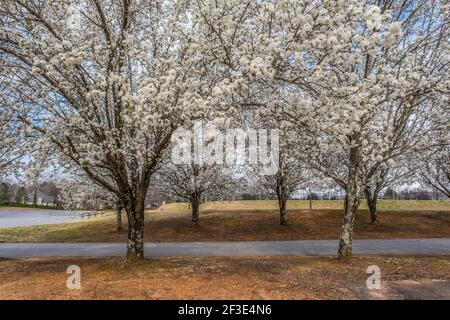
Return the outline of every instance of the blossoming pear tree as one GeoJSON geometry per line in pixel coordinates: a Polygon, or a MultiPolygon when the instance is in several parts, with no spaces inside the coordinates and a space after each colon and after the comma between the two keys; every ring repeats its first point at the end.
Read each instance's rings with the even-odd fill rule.
{"type": "Polygon", "coordinates": [[[371,223],[375,224],[379,222],[377,206],[378,197],[382,191],[395,186],[399,186],[411,184],[415,181],[415,169],[408,167],[408,159],[397,158],[394,164],[393,160],[389,163],[382,164],[375,174],[372,175],[365,183],[363,192],[370,215],[371,223]]]}
{"type": "Polygon", "coordinates": [[[418,145],[423,144],[422,138],[427,129],[430,114],[434,107],[434,101],[439,100],[443,92],[448,90],[448,48],[441,40],[448,36],[445,7],[434,3],[412,2],[406,7],[402,6],[402,1],[392,1],[380,6],[370,5],[364,12],[365,19],[352,33],[352,38],[347,47],[348,59],[330,61],[329,69],[324,71],[323,85],[320,96],[313,102],[311,112],[320,116],[313,117],[315,131],[311,139],[311,159],[322,172],[335,180],[346,192],[343,223],[338,256],[344,258],[352,254],[353,223],[363,190],[369,185],[371,180],[403,157],[411,153],[418,145]]]}
{"type": "Polygon", "coordinates": [[[53,149],[66,157],[94,182],[117,196],[125,208],[129,224],[127,250],[127,258],[144,258],[144,204],[150,180],[175,129],[187,119],[212,109],[206,98],[211,90],[211,81],[204,76],[208,66],[191,42],[192,24],[186,1],[155,1],[150,4],[142,0],[75,0],[66,2],[54,1],[7,0],[0,3],[0,60],[8,75],[4,80],[10,93],[20,102],[9,106],[32,131],[42,137],[53,149]]]}
{"type": "Polygon", "coordinates": [[[19,161],[24,152],[22,148],[24,143],[22,128],[15,115],[8,107],[9,101],[7,90],[3,85],[2,75],[0,77],[0,178],[15,173],[20,165],[19,161]]]}
{"type": "Polygon", "coordinates": [[[256,175],[259,186],[266,192],[274,194],[277,196],[281,226],[287,224],[287,201],[292,195],[302,187],[304,188],[312,182],[310,181],[313,177],[308,170],[305,158],[301,153],[301,145],[299,145],[301,138],[292,127],[292,123],[285,120],[283,114],[279,112],[283,107],[283,103],[289,98],[281,94],[271,94],[265,100],[274,99],[273,103],[268,103],[268,107],[257,107],[253,110],[252,127],[275,128],[280,129],[278,145],[279,153],[276,173],[272,174],[268,174],[256,167],[252,172],[256,175]]]}
{"type": "Polygon", "coordinates": [[[427,118],[433,107],[433,102],[448,91],[448,46],[445,41],[448,37],[448,3],[441,1],[330,1],[319,2],[286,0],[241,3],[237,1],[215,2],[200,10],[207,40],[214,55],[234,77],[230,81],[235,85],[225,87],[241,107],[258,105],[269,109],[274,100],[266,98],[278,94],[289,97],[278,111],[294,124],[302,137],[300,152],[307,154],[309,164],[336,182],[346,193],[338,257],[342,259],[352,255],[353,223],[365,186],[389,164],[393,164],[397,158],[412,150],[422,130],[426,130],[427,118]]]}
{"type": "Polygon", "coordinates": [[[169,193],[189,202],[192,215],[192,227],[199,227],[199,207],[202,201],[202,196],[207,192],[217,198],[220,194],[225,193],[230,190],[233,184],[232,177],[228,175],[225,168],[220,166],[206,164],[208,163],[197,164],[193,162],[189,164],[174,164],[169,162],[159,171],[161,187],[169,193]]]}
{"type": "Polygon", "coordinates": [[[432,116],[432,121],[428,133],[424,138],[427,142],[427,147],[413,157],[413,162],[411,165],[415,170],[419,182],[428,187],[438,191],[450,199],[450,109],[447,95],[440,106],[432,116]]]}
{"type": "MultiPolygon", "coordinates": [[[[385,178],[394,174],[407,158],[427,150],[427,136],[437,140],[434,115],[448,109],[449,67],[449,1],[360,0],[311,1],[307,0],[263,0],[259,1],[223,0],[154,0],[151,5],[145,0],[75,0],[65,1],[5,0],[0,3],[0,65],[4,71],[1,76],[0,120],[7,125],[0,132],[5,138],[0,141],[1,165],[14,159],[15,118],[20,120],[26,133],[43,141],[42,148],[52,150],[69,161],[92,181],[117,197],[127,213],[128,225],[127,258],[144,257],[144,206],[153,175],[159,168],[176,128],[190,124],[193,119],[207,119],[237,114],[263,114],[276,121],[289,137],[295,137],[288,145],[293,159],[300,158],[307,165],[332,180],[346,192],[338,255],[341,259],[351,256],[354,218],[364,193],[374,202],[385,178]]],[[[429,169],[422,165],[422,177],[445,177],[441,158],[448,155],[448,144],[432,153],[437,164],[429,169]]],[[[296,167],[289,166],[284,172],[292,172],[296,167]]]]}

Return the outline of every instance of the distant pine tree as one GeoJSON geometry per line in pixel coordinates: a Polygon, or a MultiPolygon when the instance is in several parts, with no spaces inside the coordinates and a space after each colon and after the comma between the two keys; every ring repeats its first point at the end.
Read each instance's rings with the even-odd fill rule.
{"type": "Polygon", "coordinates": [[[21,186],[17,191],[15,197],[15,202],[19,204],[24,204],[28,202],[28,196],[25,187],[21,186]]]}
{"type": "Polygon", "coordinates": [[[10,198],[10,188],[9,184],[5,183],[6,182],[1,182],[0,185],[0,204],[4,203],[9,202],[10,198]]]}

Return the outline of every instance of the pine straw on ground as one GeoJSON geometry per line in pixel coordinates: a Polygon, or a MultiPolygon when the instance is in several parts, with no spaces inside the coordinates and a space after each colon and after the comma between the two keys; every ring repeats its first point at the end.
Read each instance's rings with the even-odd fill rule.
{"type": "MultiPolygon", "coordinates": [[[[448,287],[450,276],[450,256],[432,257],[393,257],[356,257],[348,261],[342,262],[330,257],[241,257],[237,258],[221,257],[179,257],[150,259],[139,262],[129,263],[119,258],[102,259],[86,258],[67,258],[8,260],[0,260],[0,299],[362,299],[371,298],[370,292],[366,289],[367,267],[375,264],[381,268],[383,292],[382,298],[403,298],[392,294],[392,285],[401,283],[414,284],[419,288],[416,298],[428,297],[422,296],[421,283],[448,287]],[[67,269],[69,265],[78,265],[81,269],[81,290],[66,289],[67,269]]],[[[439,289],[435,298],[450,298],[447,291],[439,289]]]]}

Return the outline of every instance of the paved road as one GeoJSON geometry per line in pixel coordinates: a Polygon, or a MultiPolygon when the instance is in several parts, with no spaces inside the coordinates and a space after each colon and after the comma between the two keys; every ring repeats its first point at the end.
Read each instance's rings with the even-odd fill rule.
{"type": "MultiPolygon", "coordinates": [[[[288,256],[292,255],[301,256],[335,256],[337,251],[338,242],[334,240],[303,240],[299,241],[258,241],[236,242],[211,242],[145,243],[145,256],[288,256]]],[[[48,257],[73,257],[77,256],[94,257],[124,256],[126,251],[126,243],[0,243],[0,258],[48,257]]],[[[404,239],[374,240],[354,240],[353,251],[355,255],[450,255],[450,238],[443,239],[404,239]]]]}

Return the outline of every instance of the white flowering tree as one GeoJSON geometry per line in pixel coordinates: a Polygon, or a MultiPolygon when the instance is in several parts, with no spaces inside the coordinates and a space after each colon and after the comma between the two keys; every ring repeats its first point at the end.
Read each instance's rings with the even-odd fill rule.
{"type": "Polygon", "coordinates": [[[436,190],[442,193],[448,198],[450,198],[450,148],[448,145],[441,148],[436,148],[433,154],[423,160],[422,165],[419,167],[418,172],[419,179],[423,184],[436,190]]]}
{"type": "Polygon", "coordinates": [[[417,174],[418,180],[424,185],[440,192],[450,199],[450,110],[447,100],[438,108],[432,118],[432,123],[429,132],[424,138],[426,141],[426,148],[413,157],[414,161],[413,165],[417,174]]]}
{"type": "Polygon", "coordinates": [[[406,185],[413,182],[415,179],[415,170],[409,167],[406,159],[400,160],[398,158],[396,163],[391,163],[393,162],[383,164],[377,172],[369,177],[364,186],[364,195],[370,215],[371,223],[375,224],[379,222],[377,207],[377,203],[380,192],[388,188],[396,186],[406,185]]]}
{"type": "Polygon", "coordinates": [[[7,106],[9,102],[8,100],[7,89],[3,84],[3,76],[0,76],[0,178],[6,175],[16,172],[18,168],[20,159],[23,152],[21,149],[23,145],[23,138],[20,125],[14,113],[7,106]]]}
{"type": "Polygon", "coordinates": [[[76,176],[67,176],[56,181],[56,185],[60,190],[58,197],[63,208],[69,210],[77,210],[84,209],[89,201],[93,201],[99,207],[103,208],[114,207],[116,203],[115,195],[105,190],[101,187],[95,184],[89,179],[80,174],[76,176]]]}
{"type": "Polygon", "coordinates": [[[445,105],[449,84],[448,38],[449,4],[445,0],[427,1],[382,0],[378,1],[343,0],[327,1],[283,0],[242,1],[238,0],[154,1],[150,6],[145,0],[75,0],[66,2],[27,0],[3,0],[0,5],[0,64],[5,71],[2,80],[6,97],[2,103],[26,124],[29,134],[38,135],[79,168],[93,181],[118,197],[126,210],[129,224],[127,257],[143,258],[144,203],[152,175],[156,170],[176,128],[195,118],[208,118],[217,110],[233,113],[257,109],[275,113],[294,131],[301,146],[293,148],[300,155],[304,155],[309,165],[331,179],[346,192],[338,257],[344,258],[352,255],[353,222],[365,188],[412,150],[422,150],[424,133],[430,129],[430,116],[437,106],[445,105]]]}
{"type": "Polygon", "coordinates": [[[72,172],[63,174],[59,173],[60,177],[55,181],[60,191],[58,197],[61,204],[66,210],[73,210],[84,209],[89,202],[93,202],[97,208],[114,208],[116,217],[116,227],[118,231],[123,231],[122,216],[122,211],[123,207],[120,201],[115,194],[109,191],[102,186],[95,183],[85,175],[85,173],[78,170],[74,171],[72,169],[72,172]]]}
{"type": "Polygon", "coordinates": [[[352,255],[353,223],[365,186],[389,164],[405,153],[416,143],[422,129],[426,127],[427,117],[433,107],[433,102],[440,100],[448,88],[448,47],[444,40],[448,38],[448,4],[444,1],[302,1],[287,0],[242,3],[238,1],[217,2],[211,1],[209,8],[200,8],[207,40],[217,58],[228,68],[233,76],[223,92],[228,92],[240,106],[257,105],[264,108],[275,108],[297,127],[302,143],[308,146],[306,152],[309,164],[336,182],[346,193],[338,257],[344,258],[352,255]]]}
{"type": "Polygon", "coordinates": [[[24,171],[25,179],[31,187],[33,193],[33,197],[32,201],[34,206],[38,205],[37,204],[37,195],[43,174],[47,165],[45,157],[36,157],[37,161],[32,157],[28,159],[26,164],[24,167],[24,171]]]}
{"type": "Polygon", "coordinates": [[[273,175],[259,175],[259,182],[264,189],[272,193],[276,194],[279,206],[280,222],[281,225],[287,225],[287,201],[293,194],[296,191],[302,186],[306,186],[308,179],[308,172],[301,161],[297,157],[290,155],[287,151],[282,148],[280,151],[278,169],[277,173],[273,175]]]}
{"type": "Polygon", "coordinates": [[[20,133],[17,132],[16,124],[12,120],[11,116],[1,110],[0,111],[0,177],[9,173],[11,173],[18,168],[14,166],[16,166],[21,154],[18,149],[18,141],[17,137],[20,133]]]}
{"type": "Polygon", "coordinates": [[[28,129],[44,138],[92,180],[117,196],[126,210],[129,228],[128,233],[127,258],[140,258],[144,256],[143,236],[144,232],[144,203],[151,177],[177,126],[186,119],[208,107],[204,98],[210,90],[210,82],[203,76],[207,66],[189,40],[192,27],[185,1],[155,1],[150,5],[144,0],[75,0],[66,2],[23,0],[7,0],[0,3],[0,61],[10,76],[5,79],[9,91],[20,103],[11,104],[28,129]]]}
{"type": "Polygon", "coordinates": [[[278,111],[283,108],[283,101],[290,98],[283,95],[284,91],[277,94],[269,95],[266,99],[274,99],[273,103],[269,103],[270,107],[256,107],[254,111],[252,126],[262,128],[277,128],[280,130],[279,135],[278,147],[279,153],[278,157],[277,170],[275,174],[268,174],[259,168],[254,168],[253,173],[257,175],[258,182],[265,192],[276,194],[279,206],[280,224],[287,225],[287,201],[301,186],[306,187],[312,177],[308,171],[304,156],[302,154],[301,138],[294,129],[291,122],[284,121],[284,115],[278,111]]]}
{"type": "Polygon", "coordinates": [[[390,1],[381,6],[369,6],[365,12],[366,20],[352,34],[351,48],[348,49],[349,57],[344,61],[334,60],[330,67],[330,71],[324,72],[328,80],[325,84],[335,83],[329,87],[325,86],[315,108],[321,112],[315,123],[316,130],[312,140],[315,152],[311,160],[322,172],[335,180],[346,192],[343,223],[339,250],[340,259],[351,255],[353,223],[363,190],[375,180],[384,175],[384,171],[405,155],[409,154],[423,142],[422,137],[427,128],[428,116],[432,110],[434,101],[438,101],[448,85],[448,59],[445,53],[448,49],[440,40],[448,36],[444,6],[422,2],[410,2],[407,7],[402,6],[403,1],[390,1]]]}
{"type": "Polygon", "coordinates": [[[233,172],[226,167],[219,164],[210,163],[204,159],[197,161],[193,159],[188,163],[180,164],[174,164],[171,159],[167,159],[164,164],[158,172],[159,188],[166,191],[166,193],[188,201],[190,205],[192,216],[192,227],[199,227],[199,207],[203,197],[206,193],[214,195],[214,198],[218,198],[222,195],[230,194],[235,188],[235,182],[233,179],[233,172]]]}

